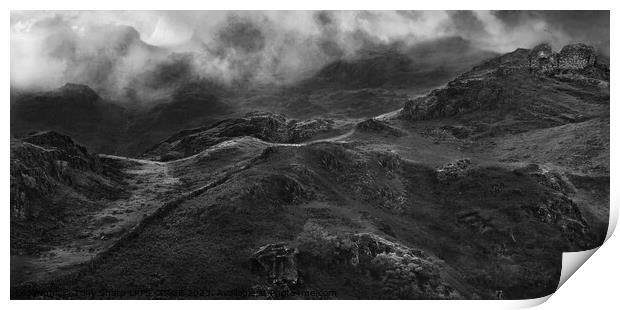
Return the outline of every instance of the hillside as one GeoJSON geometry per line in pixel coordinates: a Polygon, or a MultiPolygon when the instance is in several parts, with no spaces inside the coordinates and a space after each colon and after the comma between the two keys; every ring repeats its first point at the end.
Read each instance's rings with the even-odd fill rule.
{"type": "MultiPolygon", "coordinates": [[[[105,216],[105,223],[85,225],[83,241],[55,240],[49,248],[18,254],[39,264],[12,269],[11,298],[125,298],[324,299],[517,299],[543,297],[556,290],[560,275],[562,252],[588,250],[601,244],[606,233],[609,213],[609,69],[587,45],[570,45],[555,53],[546,44],[530,50],[522,49],[484,61],[436,90],[411,100],[402,99],[398,111],[378,110],[371,116],[340,118],[328,114],[301,120],[270,112],[237,113],[223,120],[171,134],[136,159],[106,155],[92,156],[80,147],[80,156],[106,166],[94,174],[123,189],[118,195],[98,199],[107,209],[96,209],[91,221],[105,216]],[[63,261],[63,271],[39,278],[47,256],[63,261]],[[73,260],[65,256],[48,254],[55,251],[90,252],[88,259],[73,260]],[[99,232],[113,230],[112,222],[123,228],[113,235],[99,232]]],[[[45,141],[24,139],[15,141],[34,149],[45,148],[45,141]]],[[[50,204],[27,196],[25,202],[41,209],[50,204]]],[[[14,151],[11,162],[23,162],[31,156],[14,151]]],[[[73,181],[62,185],[89,198],[73,181]]],[[[69,152],[74,144],[56,146],[60,152],[69,152]]],[[[77,221],[54,219],[68,228],[77,221]]],[[[38,160],[27,165],[44,165],[38,160]]]]}

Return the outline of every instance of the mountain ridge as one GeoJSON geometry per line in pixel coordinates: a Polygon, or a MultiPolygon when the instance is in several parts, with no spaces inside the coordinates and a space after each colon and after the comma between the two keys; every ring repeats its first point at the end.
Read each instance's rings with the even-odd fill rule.
{"type": "MultiPolygon", "coordinates": [[[[94,255],[38,281],[38,269],[21,265],[11,271],[24,281],[12,282],[11,298],[33,298],[44,295],[53,286],[57,298],[105,298],[105,288],[113,287],[120,292],[138,291],[143,298],[304,298],[293,293],[307,290],[336,291],[334,298],[454,299],[534,298],[548,295],[557,289],[563,252],[590,249],[604,242],[609,212],[609,115],[608,70],[586,57],[569,58],[568,67],[555,67],[543,45],[543,57],[524,49],[489,60],[425,96],[401,102],[402,110],[367,119],[332,120],[328,117],[308,121],[291,120],[282,114],[261,112],[245,114],[173,134],[154,146],[139,159],[102,155],[98,156],[126,185],[129,195],[114,199],[114,212],[104,212],[107,221],[96,222],[97,231],[117,231],[110,225],[119,225],[129,230],[98,235],[87,232],[84,244],[54,240],[40,253],[89,251],[94,255]],[[243,295],[203,295],[204,290],[224,292],[239,290],[243,295]],[[120,215],[123,210],[140,210],[144,218],[120,215]],[[91,287],[94,293],[81,297],[80,288],[91,287]],[[261,296],[260,291],[276,291],[279,296],[261,296]]],[[[46,264],[45,255],[28,256],[32,264],[46,264]]],[[[67,222],[63,232],[74,224],[67,222]]]]}

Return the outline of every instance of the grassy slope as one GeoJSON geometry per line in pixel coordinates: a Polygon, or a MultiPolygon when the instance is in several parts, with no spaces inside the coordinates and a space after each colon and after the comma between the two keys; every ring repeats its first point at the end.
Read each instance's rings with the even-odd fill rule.
{"type": "MultiPolygon", "coordinates": [[[[73,275],[56,284],[70,297],[78,297],[80,288],[145,289],[139,297],[210,297],[197,295],[176,296],[160,289],[245,289],[258,285],[268,285],[267,279],[252,271],[248,258],[261,246],[270,243],[285,242],[293,246],[303,244],[303,235],[309,224],[317,225],[328,234],[337,236],[368,232],[424,252],[431,257],[451,287],[467,298],[493,298],[499,289],[506,298],[532,298],[549,294],[556,288],[561,266],[561,252],[587,249],[599,245],[606,231],[609,193],[609,114],[608,97],[595,88],[555,79],[528,80],[521,77],[506,80],[506,88],[517,88],[520,93],[507,97],[512,101],[482,110],[473,110],[456,116],[416,122],[393,119],[386,122],[406,134],[397,136],[391,131],[359,130],[343,139],[348,143],[328,142],[296,146],[271,146],[255,139],[237,138],[229,146],[213,148],[187,160],[169,163],[170,173],[182,180],[185,193],[211,183],[208,188],[166,207],[141,225],[140,229],[73,275]],[[460,158],[470,158],[472,163],[457,176],[446,180],[439,177],[437,168],[460,158]],[[449,128],[463,125],[473,133],[466,138],[457,138],[449,128]]],[[[345,264],[324,265],[310,253],[301,251],[299,266],[304,288],[336,289],[339,298],[413,298],[421,295],[400,295],[388,290],[383,273],[368,273],[345,264]]],[[[33,297],[28,285],[11,290],[15,297],[33,297]]]]}

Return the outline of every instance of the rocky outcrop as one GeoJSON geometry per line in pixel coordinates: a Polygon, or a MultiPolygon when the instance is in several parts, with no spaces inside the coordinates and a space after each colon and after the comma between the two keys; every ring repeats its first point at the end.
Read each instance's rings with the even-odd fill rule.
{"type": "Polygon", "coordinates": [[[372,118],[359,123],[356,126],[357,129],[364,132],[370,132],[381,133],[397,137],[406,135],[406,133],[390,125],[383,121],[372,118]]]}
{"type": "Polygon", "coordinates": [[[143,157],[165,161],[193,155],[202,151],[209,147],[236,137],[248,136],[257,138],[267,142],[280,143],[297,143],[308,140],[320,133],[328,131],[334,128],[334,121],[326,119],[316,119],[303,121],[289,120],[281,114],[266,112],[251,112],[240,118],[236,118],[223,120],[211,126],[182,131],[155,146],[146,152],[143,157]]]}
{"type": "Polygon", "coordinates": [[[314,192],[306,186],[298,178],[291,175],[281,174],[268,174],[270,175],[260,176],[253,178],[254,184],[241,191],[244,198],[245,199],[254,203],[266,203],[272,205],[277,205],[298,204],[313,198],[314,192]]]}
{"type": "Polygon", "coordinates": [[[336,270],[341,273],[349,271],[367,275],[366,284],[375,283],[382,288],[382,298],[435,299],[445,299],[458,298],[462,295],[448,283],[441,273],[441,262],[420,250],[387,240],[373,233],[343,234],[332,234],[317,224],[307,223],[297,239],[299,246],[299,265],[302,270],[311,266],[332,270],[336,270]]]}
{"type": "Polygon", "coordinates": [[[437,169],[436,172],[437,178],[440,182],[445,183],[463,176],[471,165],[471,160],[466,158],[464,159],[460,159],[456,161],[448,163],[437,169]]]}
{"type": "Polygon", "coordinates": [[[578,70],[587,68],[588,66],[592,66],[596,64],[596,56],[594,48],[585,44],[579,43],[580,44],[575,44],[564,46],[559,53],[557,57],[558,65],[558,69],[563,70],[578,70]]]}
{"type": "Polygon", "coordinates": [[[589,230],[589,226],[577,205],[565,195],[559,194],[551,196],[547,199],[531,205],[529,205],[523,207],[538,220],[544,223],[550,224],[560,228],[562,233],[570,242],[584,247],[587,241],[585,237],[589,230]]]}
{"type": "Polygon", "coordinates": [[[551,46],[547,44],[540,44],[532,49],[529,55],[529,68],[532,70],[538,70],[544,72],[548,72],[557,69],[557,56],[552,50],[551,46]]]}
{"type": "Polygon", "coordinates": [[[551,190],[552,194],[545,199],[533,204],[524,206],[536,219],[544,223],[555,225],[560,228],[565,237],[573,242],[579,243],[584,240],[584,236],[590,229],[580,210],[573,200],[568,197],[575,192],[574,186],[559,172],[548,169],[541,165],[535,164],[530,164],[521,168],[515,169],[515,173],[521,175],[527,175],[535,179],[537,183],[551,190]]]}
{"type": "Polygon", "coordinates": [[[86,229],[87,215],[103,207],[109,202],[126,194],[127,190],[123,185],[123,176],[118,167],[88,153],[86,149],[67,136],[51,131],[30,134],[22,139],[11,139],[10,189],[11,253],[19,255],[36,255],[49,250],[57,244],[81,234],[77,230],[86,229]]]}
{"type": "Polygon", "coordinates": [[[328,131],[334,128],[334,121],[330,119],[313,119],[311,120],[298,121],[294,120],[289,122],[287,126],[289,131],[288,135],[287,142],[293,143],[297,143],[309,140],[310,139],[319,133],[328,131]]]}
{"type": "Polygon", "coordinates": [[[258,249],[251,257],[251,262],[254,268],[257,272],[267,276],[268,279],[271,284],[282,285],[293,285],[297,284],[299,276],[298,274],[296,256],[298,253],[298,249],[289,247],[284,243],[277,243],[275,244],[268,244],[258,249]]]}
{"type": "MultiPolygon", "coordinates": [[[[426,96],[409,100],[405,105],[400,115],[404,118],[412,120],[424,120],[462,115],[473,111],[512,110],[526,110],[544,97],[536,93],[544,91],[545,79],[554,79],[583,85],[587,88],[597,87],[602,90],[592,98],[596,101],[605,101],[605,89],[609,87],[609,68],[598,61],[594,48],[583,44],[566,45],[558,54],[547,44],[542,44],[530,49],[518,49],[510,53],[489,60],[477,66],[448,83],[446,87],[434,90],[426,96]]],[[[593,96],[591,90],[586,89],[585,94],[576,96],[581,100],[585,96],[593,96]]],[[[545,109],[535,106],[533,110],[521,112],[529,114],[545,109]]],[[[555,86],[550,82],[549,89],[555,86]]],[[[549,119],[546,115],[540,118],[549,119]]],[[[561,100],[551,100],[556,102],[561,100]]],[[[551,114],[561,114],[561,112],[551,114]]]]}
{"type": "MultiPolygon", "coordinates": [[[[52,131],[31,134],[20,140],[11,140],[11,218],[20,219],[36,218],[45,207],[47,199],[57,191],[60,185],[73,186],[84,186],[83,177],[87,174],[103,174],[104,166],[98,158],[89,154],[85,148],[73,142],[71,138],[52,131]]],[[[94,194],[105,195],[108,188],[104,184],[98,184],[94,194]]]]}
{"type": "Polygon", "coordinates": [[[75,143],[70,137],[60,134],[54,131],[45,131],[32,134],[22,138],[22,141],[34,145],[40,146],[46,148],[52,152],[56,151],[71,167],[78,169],[84,170],[88,169],[97,172],[101,171],[102,167],[101,163],[98,158],[89,154],[85,147],[75,143]]]}
{"type": "Polygon", "coordinates": [[[572,70],[582,70],[597,64],[597,58],[595,50],[593,47],[580,43],[563,46],[559,53],[554,52],[549,44],[541,44],[532,49],[529,56],[529,70],[546,73],[551,73],[559,71],[572,70]]]}
{"type": "Polygon", "coordinates": [[[560,192],[564,194],[569,194],[574,193],[575,189],[570,183],[560,172],[552,170],[547,168],[542,165],[536,164],[530,164],[526,166],[515,170],[515,173],[528,175],[533,177],[537,180],[539,184],[544,186],[555,191],[560,192]]]}
{"type": "Polygon", "coordinates": [[[295,239],[296,248],[283,243],[265,244],[253,254],[250,259],[254,272],[266,278],[269,287],[274,286],[281,289],[299,288],[304,285],[302,274],[311,268],[315,274],[318,268],[332,274],[340,274],[350,272],[365,275],[366,285],[375,284],[382,288],[383,298],[412,298],[449,299],[461,297],[460,293],[451,286],[441,273],[441,262],[419,250],[390,241],[372,233],[344,234],[332,234],[319,225],[309,222],[304,227],[304,231],[295,239]]]}

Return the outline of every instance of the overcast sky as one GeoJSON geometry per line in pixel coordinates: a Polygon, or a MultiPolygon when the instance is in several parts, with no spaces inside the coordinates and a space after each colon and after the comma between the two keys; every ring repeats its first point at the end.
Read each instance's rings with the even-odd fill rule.
{"type": "Polygon", "coordinates": [[[522,46],[528,48],[542,42],[547,42],[557,49],[570,42],[583,42],[594,45],[602,54],[609,55],[609,11],[603,11],[446,11],[343,11],[267,11],[78,11],[60,12],[12,11],[11,16],[11,85],[17,87],[51,88],[69,82],[99,83],[104,87],[120,89],[136,81],[136,77],[149,73],[154,67],[171,61],[186,63],[195,74],[221,79],[225,81],[251,74],[251,78],[293,80],[300,73],[315,69],[334,59],[355,57],[359,50],[370,44],[385,45],[397,43],[408,46],[443,38],[459,36],[480,48],[504,53],[522,46]],[[186,58],[179,58],[179,54],[192,55],[186,58]],[[172,60],[170,52],[178,53],[172,60]]]}

